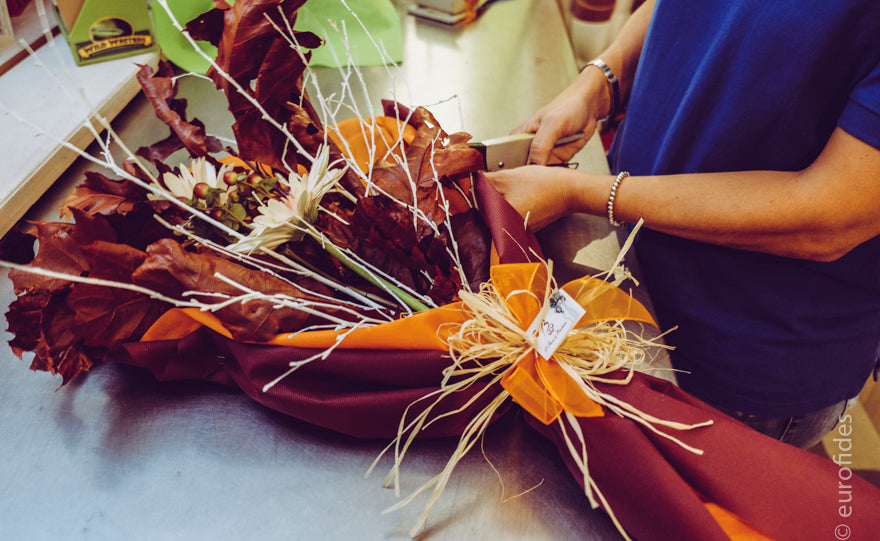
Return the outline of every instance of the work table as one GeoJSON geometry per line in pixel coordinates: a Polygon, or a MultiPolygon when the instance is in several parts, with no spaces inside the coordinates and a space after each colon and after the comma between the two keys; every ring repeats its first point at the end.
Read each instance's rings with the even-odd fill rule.
{"type": "MultiPolygon", "coordinates": [[[[60,388],[60,378],[27,370],[29,359],[18,360],[7,347],[0,354],[0,456],[0,539],[405,539],[422,510],[423,499],[393,514],[381,514],[398,500],[380,484],[392,459],[382,459],[372,477],[363,475],[388,442],[352,439],[320,429],[264,408],[238,392],[204,382],[158,383],[145,371],[113,363],[95,366],[88,375],[60,388]]],[[[446,131],[467,131],[479,140],[503,135],[565,87],[577,73],[556,0],[495,1],[473,25],[452,28],[417,20],[406,14],[406,1],[397,5],[404,31],[404,62],[391,70],[398,84],[393,85],[384,66],[363,69],[372,100],[392,97],[410,105],[429,105],[446,131]]],[[[621,538],[603,512],[594,511],[551,444],[530,431],[518,412],[507,415],[489,429],[482,450],[476,448],[460,463],[428,522],[425,539],[617,539],[621,538]]],[[[189,114],[205,121],[209,133],[231,138],[224,100],[207,80],[189,76],[181,80],[181,94],[189,99],[189,114]]],[[[409,452],[402,471],[403,495],[439,472],[455,448],[455,440],[420,441],[409,452]]],[[[131,148],[163,139],[168,133],[141,94],[113,122],[131,148]]],[[[581,217],[584,238],[593,239],[583,251],[567,254],[587,268],[608,266],[619,248],[619,238],[603,219],[581,217]]],[[[57,220],[56,207],[92,166],[81,159],[74,163],[28,213],[26,219],[57,220]]],[[[576,159],[585,170],[608,172],[600,142],[595,137],[576,159]]],[[[334,85],[337,74],[330,68],[318,69],[322,85],[334,85]]],[[[3,307],[13,300],[12,286],[3,272],[3,307]]]]}

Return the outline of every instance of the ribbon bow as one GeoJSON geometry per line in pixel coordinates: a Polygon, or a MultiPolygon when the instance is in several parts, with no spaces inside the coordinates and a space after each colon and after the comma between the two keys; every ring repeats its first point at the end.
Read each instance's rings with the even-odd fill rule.
{"type": "MultiPolygon", "coordinates": [[[[555,355],[546,360],[531,347],[502,378],[501,384],[518,404],[536,418],[548,425],[557,419],[564,410],[580,417],[603,416],[602,407],[586,395],[581,386],[564,366],[565,360],[557,360],[555,355]]],[[[542,264],[529,263],[494,266],[491,271],[491,283],[524,330],[528,329],[534,320],[545,311],[550,285],[548,267],[542,264]]],[[[565,284],[562,289],[583,307],[586,313],[574,327],[577,328],[600,322],[623,320],[638,321],[656,325],[650,314],[643,305],[618,288],[602,280],[590,277],[584,277],[565,284]]]]}

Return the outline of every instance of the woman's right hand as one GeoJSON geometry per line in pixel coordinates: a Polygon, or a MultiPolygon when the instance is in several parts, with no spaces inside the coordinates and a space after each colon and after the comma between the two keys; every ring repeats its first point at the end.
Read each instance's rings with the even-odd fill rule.
{"type": "Polygon", "coordinates": [[[601,70],[593,66],[587,66],[579,75],[571,85],[514,130],[513,133],[536,133],[530,148],[528,163],[542,165],[550,163],[567,162],[583,147],[596,130],[598,120],[606,116],[611,106],[611,90],[601,70]],[[558,139],[582,130],[585,135],[582,139],[560,147],[554,146],[558,139]]]}
{"type": "MultiPolygon", "coordinates": [[[[601,68],[588,64],[568,88],[515,129],[514,133],[535,133],[529,156],[529,163],[543,165],[557,160],[567,163],[596,131],[598,120],[607,117],[612,106],[612,90],[601,68]],[[572,144],[554,148],[555,143],[561,138],[578,132],[583,131],[586,135],[580,140],[572,144]]],[[[627,20],[616,39],[600,56],[612,70],[619,82],[620,106],[625,103],[635,74],[640,54],[655,6],[655,0],[646,0],[627,20]]]]}

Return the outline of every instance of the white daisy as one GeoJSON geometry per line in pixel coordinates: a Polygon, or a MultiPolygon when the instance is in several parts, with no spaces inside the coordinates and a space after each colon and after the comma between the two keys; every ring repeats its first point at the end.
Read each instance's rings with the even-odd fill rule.
{"type": "MultiPolygon", "coordinates": [[[[191,168],[179,167],[180,174],[166,172],[163,176],[163,180],[168,189],[165,191],[175,197],[189,199],[193,197],[193,190],[197,183],[203,182],[213,188],[220,188],[224,187],[223,177],[226,172],[233,169],[233,165],[229,164],[222,165],[219,171],[203,157],[192,160],[191,168]]],[[[159,195],[149,194],[150,199],[161,199],[159,195]]],[[[221,202],[225,202],[226,194],[221,195],[221,202]]]]}
{"type": "Polygon", "coordinates": [[[310,171],[304,177],[293,171],[289,177],[290,194],[280,199],[271,199],[258,210],[260,214],[253,219],[254,227],[247,237],[229,246],[230,251],[249,252],[259,247],[272,248],[291,240],[301,240],[305,233],[302,224],[312,224],[317,218],[320,203],[324,196],[335,188],[348,167],[329,170],[329,149],[323,145],[317,152],[310,171]]]}
{"type": "Polygon", "coordinates": [[[310,171],[304,178],[293,171],[290,176],[289,181],[291,190],[286,203],[289,207],[295,210],[303,220],[309,223],[313,223],[317,216],[319,205],[324,196],[335,188],[347,169],[347,166],[339,169],[329,169],[329,148],[323,145],[317,152],[310,171]]]}

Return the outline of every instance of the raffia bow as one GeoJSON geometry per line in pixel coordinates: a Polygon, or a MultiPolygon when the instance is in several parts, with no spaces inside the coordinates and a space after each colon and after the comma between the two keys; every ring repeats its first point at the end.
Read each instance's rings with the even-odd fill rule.
{"type": "Polygon", "coordinates": [[[597,389],[592,382],[628,384],[634,367],[644,362],[646,340],[627,334],[623,321],[635,321],[656,325],[647,309],[625,292],[603,280],[586,276],[561,287],[587,311],[549,360],[536,353],[536,333],[528,331],[533,321],[547,312],[553,286],[552,265],[528,263],[492,266],[490,279],[478,293],[460,292],[461,320],[442,325],[436,334],[447,343],[453,363],[447,368],[440,389],[422,398],[433,401],[408,423],[408,409],[401,421],[397,437],[386,450],[394,448],[395,462],[385,481],[386,486],[398,487],[399,473],[404,455],[418,433],[435,420],[463,411],[488,392],[499,392],[468,424],[444,470],[386,512],[397,510],[433,488],[432,493],[421,517],[410,533],[414,536],[422,529],[433,506],[439,498],[457,463],[477,442],[507,399],[511,398],[533,416],[545,424],[560,423],[569,449],[584,476],[585,491],[593,508],[603,506],[625,538],[625,532],[589,474],[585,443],[576,418],[602,416],[608,411],[639,423],[697,454],[702,452],[658,429],[657,425],[682,431],[704,426],[712,422],[689,425],[657,419],[597,389]],[[431,418],[432,409],[446,397],[487,378],[492,382],[459,409],[431,418]],[[603,377],[617,371],[617,377],[603,377]]]}
{"type": "MultiPolygon", "coordinates": [[[[497,322],[491,322],[491,303],[508,308],[506,317],[514,317],[518,326],[509,328],[521,337],[521,345],[512,349],[524,351],[502,378],[501,384],[521,407],[545,424],[553,423],[564,410],[579,417],[602,416],[603,409],[582,390],[579,380],[593,378],[639,362],[641,350],[634,351],[626,342],[625,331],[618,325],[594,326],[609,321],[638,321],[656,325],[648,311],[643,306],[621,290],[600,279],[585,277],[566,284],[562,289],[585,309],[586,313],[565,339],[551,359],[546,359],[536,352],[533,338],[527,330],[536,318],[543,318],[549,308],[549,300],[552,289],[551,270],[549,266],[537,264],[495,266],[491,277],[493,290],[481,298],[490,301],[476,320],[486,322],[489,327],[497,327],[497,322]]],[[[459,359],[468,356],[474,345],[473,339],[478,341],[493,331],[473,331],[468,324],[449,343],[459,351],[459,359]]],[[[480,296],[462,293],[463,301],[475,314],[481,312],[480,296]]],[[[517,340],[514,336],[497,336],[500,342],[489,339],[501,349],[505,348],[504,340],[508,338],[515,344],[517,340]]]]}

